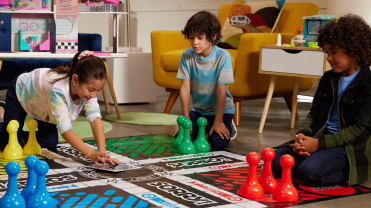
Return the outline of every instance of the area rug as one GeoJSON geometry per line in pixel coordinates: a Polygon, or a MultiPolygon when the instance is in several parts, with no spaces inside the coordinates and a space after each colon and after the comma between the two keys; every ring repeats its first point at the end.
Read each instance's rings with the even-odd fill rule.
{"type": "MultiPolygon", "coordinates": [[[[72,127],[75,134],[81,139],[89,138],[93,137],[93,133],[91,129],[90,123],[86,120],[86,117],[80,116],[78,116],[76,120],[72,122],[72,127]]],[[[106,133],[112,130],[112,125],[109,123],[105,121],[101,121],[103,122],[104,132],[106,133]]],[[[24,131],[29,131],[28,127],[27,126],[27,122],[32,118],[29,116],[27,116],[25,122],[25,124],[23,128],[24,131]]],[[[60,134],[58,133],[60,143],[65,142],[66,142],[60,134]]]]}
{"type": "Polygon", "coordinates": [[[105,117],[106,120],[117,122],[130,124],[143,125],[155,125],[153,126],[160,125],[177,125],[176,120],[178,116],[179,115],[173,115],[161,113],[154,113],[134,112],[131,112],[127,113],[121,113],[121,118],[123,119],[118,119],[116,114],[110,114],[106,116],[105,117]]]}

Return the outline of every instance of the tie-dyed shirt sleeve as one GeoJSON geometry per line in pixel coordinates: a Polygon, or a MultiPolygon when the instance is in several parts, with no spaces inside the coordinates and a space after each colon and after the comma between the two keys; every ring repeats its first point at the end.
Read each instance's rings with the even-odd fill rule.
{"type": "Polygon", "coordinates": [[[70,113],[68,107],[66,103],[65,96],[63,91],[58,89],[51,89],[49,94],[50,96],[51,111],[55,118],[55,120],[58,130],[61,135],[66,131],[68,130],[72,130],[72,127],[70,113]]]}

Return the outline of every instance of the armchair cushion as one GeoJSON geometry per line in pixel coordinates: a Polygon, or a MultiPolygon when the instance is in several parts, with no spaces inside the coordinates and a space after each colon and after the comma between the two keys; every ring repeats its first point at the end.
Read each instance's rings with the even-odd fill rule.
{"type": "Polygon", "coordinates": [[[222,33],[222,37],[221,41],[228,44],[234,48],[238,48],[240,36],[245,33],[270,33],[275,25],[276,20],[279,15],[280,11],[285,0],[258,2],[245,3],[240,0],[235,0],[229,13],[223,25],[224,25],[221,32],[222,33]]]}

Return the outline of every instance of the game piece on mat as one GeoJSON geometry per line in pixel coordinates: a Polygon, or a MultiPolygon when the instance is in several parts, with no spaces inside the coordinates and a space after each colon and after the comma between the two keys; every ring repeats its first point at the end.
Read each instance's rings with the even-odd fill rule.
{"type": "Polygon", "coordinates": [[[182,142],[179,146],[178,149],[178,153],[185,154],[192,154],[196,153],[196,150],[194,145],[191,140],[190,135],[190,128],[192,127],[192,123],[189,119],[185,119],[185,120],[182,125],[183,125],[184,131],[184,138],[182,142]]]}
{"type": "Polygon", "coordinates": [[[8,125],[7,128],[7,130],[9,134],[9,138],[8,143],[5,148],[3,154],[3,158],[8,160],[12,160],[21,159],[23,154],[23,152],[22,148],[18,142],[17,133],[19,127],[19,123],[15,120],[11,120],[8,125]]]}
{"type": "Polygon", "coordinates": [[[173,141],[172,148],[177,149],[182,142],[184,137],[184,130],[183,125],[182,125],[185,119],[187,119],[182,115],[177,118],[178,128],[179,126],[179,128],[177,136],[175,140],[173,141]]]}
{"type": "Polygon", "coordinates": [[[5,166],[5,170],[8,175],[8,181],[7,190],[0,202],[0,208],[10,207],[15,208],[26,208],[26,204],[25,201],[19,192],[18,189],[17,175],[20,173],[20,166],[17,162],[13,161],[11,161],[5,166]]]}
{"type": "Polygon", "coordinates": [[[34,167],[34,170],[37,176],[37,180],[35,192],[32,194],[28,201],[28,208],[50,208],[55,206],[55,204],[54,200],[51,196],[47,191],[45,177],[49,169],[47,162],[43,161],[38,161],[34,167]]]}
{"type": "Polygon", "coordinates": [[[280,159],[280,164],[282,167],[282,176],[280,181],[273,193],[273,199],[277,200],[278,201],[289,202],[298,201],[298,193],[295,187],[293,186],[291,178],[291,169],[295,162],[293,157],[288,154],[284,154],[280,159]]]}
{"type": "Polygon", "coordinates": [[[197,138],[194,143],[195,148],[197,153],[204,153],[212,151],[209,143],[206,139],[205,134],[205,127],[207,124],[207,120],[203,117],[201,117],[197,119],[197,124],[199,127],[198,137],[197,138]]]}
{"type": "Polygon", "coordinates": [[[37,121],[33,119],[30,119],[27,123],[27,125],[29,129],[29,136],[28,141],[24,147],[23,149],[23,153],[28,155],[32,155],[41,154],[42,152],[41,147],[38,143],[36,139],[36,129],[38,125],[37,121]]]}
{"type": "Polygon", "coordinates": [[[269,148],[264,148],[261,153],[261,155],[264,161],[263,170],[262,174],[259,179],[259,182],[262,186],[266,194],[267,193],[273,193],[273,192],[277,185],[277,183],[273,176],[272,171],[272,160],[274,159],[275,155],[275,153],[273,149],[269,148]]]}
{"type": "Polygon", "coordinates": [[[250,152],[246,157],[247,162],[249,165],[249,169],[248,176],[245,183],[241,186],[237,193],[241,196],[248,199],[256,199],[263,198],[264,196],[264,192],[263,188],[260,184],[257,177],[257,165],[258,165],[260,161],[260,157],[258,153],[254,152],[250,152]]]}
{"type": "Polygon", "coordinates": [[[25,164],[28,170],[27,183],[25,187],[23,189],[21,193],[27,205],[29,197],[34,193],[36,186],[37,177],[35,171],[34,173],[34,168],[35,164],[39,161],[38,157],[34,155],[29,155],[25,160],[25,164]]]}

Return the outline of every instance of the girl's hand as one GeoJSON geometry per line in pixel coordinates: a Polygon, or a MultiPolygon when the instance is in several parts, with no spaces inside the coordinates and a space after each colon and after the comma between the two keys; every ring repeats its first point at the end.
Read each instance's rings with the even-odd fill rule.
{"type": "Polygon", "coordinates": [[[97,166],[101,166],[100,162],[101,163],[105,164],[107,161],[110,164],[120,164],[120,161],[117,159],[109,157],[111,156],[105,152],[95,152],[95,151],[90,155],[87,157],[94,162],[97,166]]]}

